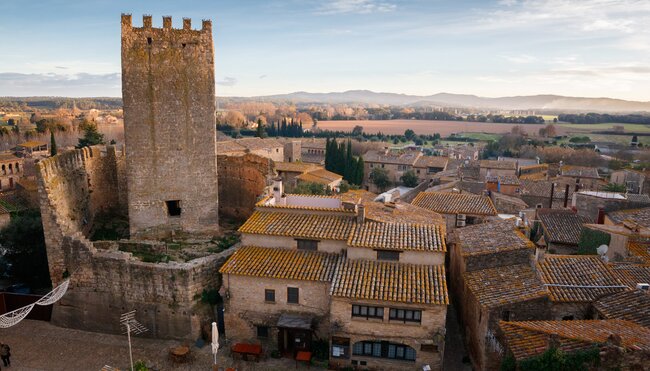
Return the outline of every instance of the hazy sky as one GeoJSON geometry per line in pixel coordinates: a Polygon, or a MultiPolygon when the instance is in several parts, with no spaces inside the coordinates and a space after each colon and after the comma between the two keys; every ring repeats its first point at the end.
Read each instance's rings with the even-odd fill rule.
{"type": "Polygon", "coordinates": [[[300,91],[325,92],[358,89],[424,95],[445,92],[497,96],[544,94],[650,100],[650,0],[540,0],[536,1],[350,0],[317,1],[299,0],[266,1],[228,0],[183,1],[175,0],[128,1],[124,0],[0,0],[0,95],[120,96],[120,12],[133,13],[134,26],[140,26],[142,13],[154,15],[154,26],[161,26],[163,14],[174,16],[174,27],[181,27],[182,17],[192,17],[196,28],[202,18],[213,19],[217,94],[221,96],[256,96],[300,91]]]}

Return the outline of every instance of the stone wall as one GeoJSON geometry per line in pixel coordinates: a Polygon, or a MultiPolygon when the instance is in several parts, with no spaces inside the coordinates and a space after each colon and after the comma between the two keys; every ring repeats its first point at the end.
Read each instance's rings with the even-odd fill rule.
{"type": "Polygon", "coordinates": [[[126,213],[127,208],[124,184],[124,157],[111,146],[86,148],[66,153],[41,161],[38,165],[39,196],[51,278],[54,285],[58,285],[69,274],[71,279],[68,293],[53,307],[52,322],[57,325],[98,332],[121,333],[119,322],[120,314],[134,309],[138,310],[137,318],[149,329],[148,336],[174,338],[195,338],[207,316],[195,298],[203,289],[218,288],[220,284],[218,272],[219,267],[231,253],[230,249],[220,254],[193,260],[186,263],[145,263],[133,258],[131,253],[99,249],[84,235],[91,229],[94,216],[101,212],[126,213]]]}
{"type": "Polygon", "coordinates": [[[218,189],[216,147],[214,57],[211,21],[204,20],[199,30],[192,29],[190,19],[183,19],[183,29],[172,29],[172,17],[163,17],[163,28],[153,28],[151,16],[143,16],[143,27],[133,27],[131,15],[123,15],[121,24],[122,60],[122,87],[127,168],[129,216],[131,235],[156,238],[168,235],[170,231],[179,230],[194,233],[215,234],[218,230],[218,189]]]}
{"type": "Polygon", "coordinates": [[[578,214],[585,217],[594,222],[597,222],[599,210],[601,208],[606,212],[631,209],[642,208],[650,206],[649,204],[645,203],[629,201],[630,200],[612,199],[605,198],[579,193],[574,193],[571,205],[575,206],[578,214]]]}
{"type": "Polygon", "coordinates": [[[245,154],[241,156],[233,156],[219,155],[217,161],[218,165],[219,197],[220,201],[219,208],[219,213],[223,216],[239,220],[246,220],[252,213],[259,198],[264,192],[265,188],[272,178],[274,170],[274,166],[272,161],[264,157],[253,154],[245,154]]]}

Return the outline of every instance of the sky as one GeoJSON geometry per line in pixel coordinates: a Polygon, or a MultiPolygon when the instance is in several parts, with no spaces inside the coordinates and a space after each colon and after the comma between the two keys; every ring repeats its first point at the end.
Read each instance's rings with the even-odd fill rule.
{"type": "Polygon", "coordinates": [[[607,97],[650,102],[650,0],[452,0],[330,0],[238,0],[38,0],[0,0],[0,96],[121,96],[120,78],[120,13],[132,13],[134,26],[141,26],[141,14],[152,14],[155,26],[162,26],[162,15],[172,15],[174,27],[181,27],[183,17],[191,17],[196,28],[203,18],[212,19],[215,48],[215,71],[218,96],[256,96],[289,93],[297,91],[330,92],[363,89],[381,92],[427,95],[443,92],[491,97],[544,94],[592,97],[607,97]]]}

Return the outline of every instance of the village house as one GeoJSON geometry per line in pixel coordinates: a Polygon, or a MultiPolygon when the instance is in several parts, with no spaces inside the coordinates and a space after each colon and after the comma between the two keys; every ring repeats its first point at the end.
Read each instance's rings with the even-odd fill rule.
{"type": "Polygon", "coordinates": [[[275,170],[277,174],[282,180],[283,184],[287,185],[287,188],[291,188],[296,186],[297,182],[296,178],[300,175],[306,172],[318,169],[323,169],[323,167],[316,164],[311,163],[297,162],[275,162],[275,170]]]}
{"type": "Polygon", "coordinates": [[[589,190],[598,190],[606,184],[600,176],[597,169],[593,167],[576,166],[568,165],[561,165],[558,177],[560,183],[578,185],[580,189],[589,190]]]}
{"type": "Polygon", "coordinates": [[[245,138],[241,139],[229,140],[217,142],[217,153],[220,155],[228,155],[233,156],[242,155],[246,153],[251,153],[266,158],[268,158],[276,162],[281,162],[285,161],[284,148],[284,144],[272,138],[245,138]]]}
{"type": "Polygon", "coordinates": [[[15,189],[17,183],[23,175],[24,170],[23,165],[23,159],[18,157],[12,153],[8,152],[0,153],[0,191],[12,190],[15,189]]]}
{"type": "Polygon", "coordinates": [[[520,166],[518,169],[518,175],[520,179],[525,180],[548,180],[548,170],[549,168],[548,164],[538,164],[536,165],[532,165],[520,166]]]}
{"type": "Polygon", "coordinates": [[[236,341],[256,342],[291,356],[297,351],[308,349],[314,340],[325,339],[330,341],[330,362],[342,366],[365,366],[377,369],[421,369],[426,365],[437,370],[441,369],[444,345],[446,310],[448,298],[444,264],[446,251],[445,230],[442,217],[430,211],[399,202],[373,202],[373,194],[363,191],[353,191],[340,196],[313,196],[284,194],[282,182],[275,180],[272,194],[258,202],[255,213],[239,228],[243,247],[226,262],[222,269],[226,301],[225,325],[227,333],[235,333],[236,341]]]}
{"type": "Polygon", "coordinates": [[[479,180],[485,181],[487,177],[504,176],[517,177],[517,166],[516,162],[510,161],[486,160],[481,160],[479,164],[480,169],[479,180]]]}
{"type": "Polygon", "coordinates": [[[20,157],[35,158],[43,158],[49,156],[49,145],[47,142],[35,141],[28,141],[17,145],[14,149],[16,156],[20,157]]]}
{"type": "Polygon", "coordinates": [[[326,140],[321,138],[313,138],[309,139],[303,139],[301,142],[301,157],[303,162],[324,165],[325,161],[326,147],[326,140]]]}
{"type": "Polygon", "coordinates": [[[515,176],[488,176],[485,180],[486,185],[486,189],[492,192],[498,192],[503,194],[512,196],[521,194],[521,185],[519,179],[515,176]]]}
{"type": "Polygon", "coordinates": [[[445,217],[448,230],[463,227],[466,225],[480,224],[497,215],[497,212],[490,198],[486,196],[462,193],[426,192],[420,192],[412,202],[413,205],[439,213],[445,217]]]}
{"type": "Polygon", "coordinates": [[[610,183],[625,185],[625,189],[627,193],[642,194],[647,194],[650,190],[647,186],[645,182],[646,178],[646,171],[640,171],[629,169],[622,169],[620,170],[612,171],[610,178],[610,183]]]}
{"type": "Polygon", "coordinates": [[[575,186],[544,180],[526,180],[522,178],[520,181],[520,192],[519,197],[531,207],[542,208],[562,208],[571,207],[572,197],[575,190],[575,186]]]}
{"type": "Polygon", "coordinates": [[[373,191],[377,191],[376,187],[373,183],[371,178],[373,170],[377,168],[385,170],[391,183],[396,184],[401,184],[401,177],[408,171],[413,171],[420,182],[431,180],[436,174],[445,170],[448,162],[448,158],[439,156],[426,156],[419,150],[406,150],[392,151],[387,149],[385,150],[374,150],[366,152],[363,156],[364,164],[364,182],[367,190],[373,191]]]}
{"type": "Polygon", "coordinates": [[[629,195],[613,192],[589,191],[574,192],[573,199],[571,206],[577,209],[577,213],[596,223],[600,224],[605,223],[605,217],[607,213],[619,210],[627,210],[641,208],[650,206],[646,197],[638,195],[629,194],[629,195]]]}
{"type": "Polygon", "coordinates": [[[557,320],[590,319],[590,309],[593,302],[606,295],[628,290],[630,288],[621,282],[606,263],[599,256],[587,255],[554,255],[539,253],[536,269],[541,280],[548,290],[551,303],[551,318],[557,320]]]}
{"type": "Polygon", "coordinates": [[[500,322],[500,343],[504,350],[504,358],[512,356],[516,363],[541,355],[551,348],[556,348],[569,354],[579,351],[597,350],[598,360],[598,369],[643,370],[650,362],[650,329],[641,326],[632,322],[616,319],[610,320],[541,321],[521,321],[512,322],[504,321],[500,322]]]}
{"type": "Polygon", "coordinates": [[[297,184],[304,183],[314,183],[319,184],[326,188],[331,190],[338,191],[340,186],[343,181],[343,176],[327,170],[321,168],[310,171],[305,172],[301,174],[296,177],[297,184]]]}
{"type": "Polygon", "coordinates": [[[561,254],[570,254],[578,252],[578,246],[583,228],[583,224],[589,222],[586,218],[569,209],[536,209],[536,218],[539,222],[540,228],[541,238],[537,243],[546,247],[548,252],[561,254]]]}

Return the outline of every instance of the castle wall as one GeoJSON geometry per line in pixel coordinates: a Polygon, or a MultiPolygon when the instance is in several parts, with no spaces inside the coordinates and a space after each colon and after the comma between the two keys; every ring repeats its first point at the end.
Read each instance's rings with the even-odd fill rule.
{"type": "Polygon", "coordinates": [[[126,212],[126,202],[124,186],[124,157],[112,147],[107,148],[96,146],[62,154],[42,161],[38,165],[39,196],[52,284],[57,286],[69,273],[71,279],[68,293],[53,307],[52,322],[60,326],[100,332],[121,333],[119,325],[119,314],[134,309],[138,310],[137,318],[149,329],[148,335],[156,337],[181,338],[193,338],[198,335],[201,323],[207,314],[199,310],[197,295],[204,289],[219,288],[218,268],[233,251],[197,259],[184,263],[145,263],[133,258],[130,253],[113,250],[99,249],[84,236],[90,230],[94,216],[101,212],[126,212]]]}
{"type": "Polygon", "coordinates": [[[163,28],[152,28],[150,15],[143,18],[143,27],[132,27],[130,15],[122,15],[122,80],[130,226],[131,236],[163,237],[173,230],[182,230],[187,232],[212,234],[218,231],[218,216],[214,60],[211,21],[203,21],[201,30],[193,30],[189,19],[183,19],[183,29],[173,29],[171,17],[163,17],[163,28]]]}
{"type": "Polygon", "coordinates": [[[220,201],[219,206],[219,213],[223,216],[239,220],[246,220],[252,213],[259,196],[263,194],[268,180],[273,174],[273,169],[272,161],[266,158],[252,154],[246,154],[241,156],[235,156],[219,155],[217,160],[218,166],[219,197],[220,201]]]}

